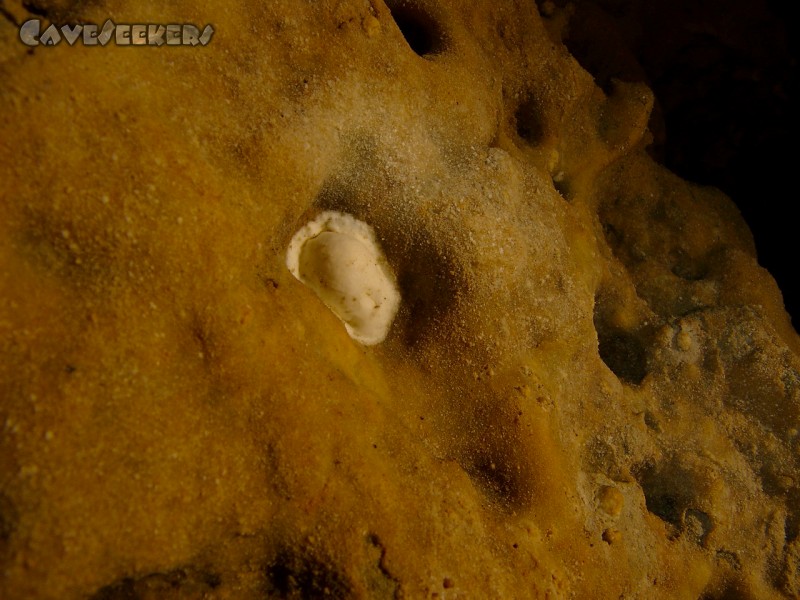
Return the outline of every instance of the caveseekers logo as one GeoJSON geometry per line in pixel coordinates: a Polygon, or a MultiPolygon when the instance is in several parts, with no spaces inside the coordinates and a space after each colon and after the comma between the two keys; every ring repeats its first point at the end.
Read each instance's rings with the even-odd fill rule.
{"type": "Polygon", "coordinates": [[[214,33],[214,28],[210,25],[206,25],[201,32],[199,28],[190,24],[116,24],[109,19],[100,28],[95,24],[67,24],[59,26],[51,24],[42,31],[42,22],[38,19],[31,19],[22,24],[19,34],[21,41],[28,46],[57,46],[63,41],[72,46],[79,41],[86,46],[105,46],[111,41],[120,46],[187,46],[208,45],[214,33]]]}

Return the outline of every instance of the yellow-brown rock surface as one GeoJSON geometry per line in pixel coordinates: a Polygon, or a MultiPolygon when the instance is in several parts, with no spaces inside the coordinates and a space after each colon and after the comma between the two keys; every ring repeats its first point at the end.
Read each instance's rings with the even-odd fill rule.
{"type": "Polygon", "coordinates": [[[720,192],[685,182],[655,163],[645,152],[652,95],[644,85],[619,82],[607,96],[560,44],[558,14],[544,22],[532,2],[358,0],[241,2],[64,2],[25,4],[57,22],[212,23],[217,33],[206,47],[24,47],[17,26],[32,15],[18,2],[6,2],[0,20],[0,593],[3,599],[242,598],[791,598],[800,595],[800,345],[771,276],[758,265],[749,231],[731,202],[720,192]],[[285,268],[285,249],[297,229],[325,209],[348,213],[373,226],[400,285],[402,305],[386,341],[369,349],[352,340],[336,316],[285,268]]]}

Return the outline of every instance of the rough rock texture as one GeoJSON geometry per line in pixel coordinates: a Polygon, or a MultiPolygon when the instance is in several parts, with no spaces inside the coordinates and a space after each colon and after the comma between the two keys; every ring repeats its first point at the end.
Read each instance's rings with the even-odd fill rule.
{"type": "Polygon", "coordinates": [[[723,193],[684,182],[646,154],[652,95],[645,85],[617,81],[605,93],[560,42],[567,13],[527,1],[481,2],[376,0],[236,2],[56,2],[4,3],[0,32],[0,598],[138,598],[790,598],[800,595],[800,345],[771,276],[758,265],[748,228],[723,193]],[[284,266],[285,249],[296,230],[324,209],[349,213],[373,226],[402,289],[401,309],[386,341],[370,349],[353,342],[336,316],[284,266]],[[29,10],[59,20],[214,24],[218,33],[206,48],[24,48],[15,37],[29,10]]]}

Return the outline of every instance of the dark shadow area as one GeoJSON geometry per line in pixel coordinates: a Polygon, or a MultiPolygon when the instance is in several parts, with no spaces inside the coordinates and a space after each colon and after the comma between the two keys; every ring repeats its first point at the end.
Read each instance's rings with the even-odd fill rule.
{"type": "Polygon", "coordinates": [[[541,119],[541,111],[536,100],[535,96],[529,96],[522,101],[517,108],[514,114],[514,123],[517,134],[523,141],[532,146],[537,146],[542,140],[544,133],[543,125],[541,119]]]}
{"type": "Polygon", "coordinates": [[[332,566],[312,557],[302,556],[292,551],[282,552],[267,568],[266,573],[269,587],[270,597],[311,599],[316,598],[327,598],[331,600],[343,600],[352,596],[351,587],[344,576],[332,566]]]}
{"type": "Polygon", "coordinates": [[[0,563],[4,562],[10,555],[10,549],[12,536],[17,526],[17,522],[18,518],[16,508],[9,498],[0,491],[0,563]]]}
{"type": "Polygon", "coordinates": [[[434,18],[417,4],[404,0],[386,2],[394,19],[410,48],[419,56],[425,57],[441,53],[445,48],[445,37],[442,29],[434,18]]]}
{"type": "Polygon", "coordinates": [[[155,573],[138,578],[127,577],[100,589],[91,596],[90,600],[144,600],[152,598],[204,598],[221,585],[221,578],[216,574],[191,568],[173,570],[167,573],[155,573]]]}
{"type": "Polygon", "coordinates": [[[634,385],[640,385],[647,373],[646,351],[642,343],[635,334],[619,330],[617,331],[598,331],[599,351],[600,357],[606,365],[621,381],[634,385]]]}
{"type": "Polygon", "coordinates": [[[594,326],[597,335],[599,356],[604,363],[617,377],[622,382],[629,385],[640,385],[649,372],[647,358],[648,350],[651,340],[651,332],[645,327],[630,330],[626,330],[612,324],[608,316],[614,309],[614,303],[608,299],[601,292],[596,296],[593,317],[594,326]]]}
{"type": "MultiPolygon", "coordinates": [[[[656,105],[650,127],[655,139],[651,149],[654,157],[680,176],[691,181],[720,188],[734,200],[754,234],[760,264],[772,273],[783,293],[787,311],[794,317],[795,327],[800,316],[800,286],[794,286],[796,251],[794,220],[788,216],[795,187],[790,179],[795,165],[793,148],[798,136],[796,109],[798,99],[796,22],[790,17],[790,5],[773,1],[713,0],[698,3],[691,0],[574,0],[575,9],[564,42],[578,61],[591,73],[603,89],[610,89],[612,78],[646,82],[655,92],[656,105]]],[[[558,0],[554,4],[563,6],[567,2],[558,0]]]]}

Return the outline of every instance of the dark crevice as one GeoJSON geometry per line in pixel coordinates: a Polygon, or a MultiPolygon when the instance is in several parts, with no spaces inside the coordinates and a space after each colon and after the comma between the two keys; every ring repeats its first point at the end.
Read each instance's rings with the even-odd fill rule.
{"type": "Polygon", "coordinates": [[[403,36],[411,49],[418,55],[422,57],[432,56],[442,52],[445,48],[446,41],[443,29],[433,17],[420,6],[415,3],[400,0],[388,3],[393,18],[403,36]]]}
{"type": "Polygon", "coordinates": [[[12,13],[9,12],[4,6],[0,5],[0,15],[10,22],[17,28],[21,25],[15,18],[12,13]]]}
{"type": "Polygon", "coordinates": [[[715,526],[712,516],[697,507],[696,487],[693,483],[696,476],[674,460],[661,464],[646,462],[633,469],[633,474],[642,489],[648,511],[660,518],[667,527],[667,536],[672,540],[682,535],[699,546],[704,546],[709,535],[715,526]]]}
{"type": "Polygon", "coordinates": [[[621,308],[614,294],[600,289],[596,295],[593,313],[593,321],[598,341],[598,352],[601,359],[610,370],[624,383],[631,385],[640,385],[649,372],[648,353],[653,334],[652,328],[644,325],[635,325],[629,328],[623,328],[614,317],[621,308]]]}
{"type": "Polygon", "coordinates": [[[0,562],[9,556],[12,537],[17,527],[18,515],[15,506],[5,494],[0,493],[0,562]]]}
{"type": "Polygon", "coordinates": [[[292,551],[287,550],[280,553],[266,568],[266,574],[270,593],[283,598],[326,598],[332,600],[345,600],[352,596],[352,587],[345,576],[333,565],[328,562],[312,556],[304,556],[292,551]]]}
{"type": "Polygon", "coordinates": [[[514,114],[514,125],[518,136],[526,143],[532,146],[540,144],[544,135],[544,129],[541,117],[541,112],[535,98],[533,97],[528,97],[521,102],[514,114]]]}
{"type": "Polygon", "coordinates": [[[646,463],[637,468],[633,472],[642,489],[645,499],[647,510],[658,517],[668,525],[668,535],[672,538],[677,536],[681,529],[682,515],[688,502],[686,493],[675,480],[673,474],[651,463],[646,463]]]}
{"type": "Polygon", "coordinates": [[[50,20],[50,10],[45,6],[39,6],[36,2],[28,1],[23,1],[22,4],[23,8],[32,14],[46,19],[50,20]]]}
{"type": "Polygon", "coordinates": [[[553,183],[554,187],[561,197],[568,201],[572,199],[571,187],[568,180],[562,176],[557,179],[553,178],[553,183]]]}
{"type": "Polygon", "coordinates": [[[788,508],[785,524],[785,540],[787,544],[791,543],[800,537],[800,488],[792,488],[787,495],[786,505],[788,508]]]}
{"type": "Polygon", "coordinates": [[[138,578],[126,577],[100,589],[91,596],[89,600],[143,600],[151,598],[192,597],[207,597],[210,592],[216,589],[221,585],[222,581],[219,575],[208,571],[187,567],[164,573],[155,573],[138,578]]]}
{"type": "Polygon", "coordinates": [[[726,581],[720,584],[713,585],[702,593],[699,600],[754,600],[755,596],[748,590],[746,585],[736,579],[732,581],[726,581]]]}
{"type": "Polygon", "coordinates": [[[98,4],[97,0],[62,0],[58,1],[46,0],[24,0],[22,3],[23,8],[33,15],[44,18],[51,23],[59,25],[69,22],[80,22],[80,12],[90,6],[98,4]]]}
{"type": "Polygon", "coordinates": [[[646,350],[642,342],[636,334],[622,330],[606,330],[600,329],[598,333],[598,348],[601,359],[606,365],[619,379],[628,384],[637,385],[641,384],[647,374],[646,350]]]}
{"type": "Polygon", "coordinates": [[[401,598],[400,585],[400,581],[390,573],[386,566],[386,549],[382,542],[377,534],[371,533],[368,537],[368,542],[379,554],[377,562],[377,567],[381,578],[380,582],[370,587],[370,590],[374,597],[384,597],[401,598]]]}

